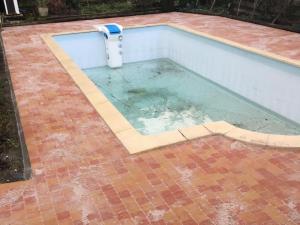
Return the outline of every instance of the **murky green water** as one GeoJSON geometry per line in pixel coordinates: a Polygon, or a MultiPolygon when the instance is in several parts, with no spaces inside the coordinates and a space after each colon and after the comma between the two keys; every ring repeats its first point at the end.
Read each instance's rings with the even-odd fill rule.
{"type": "Polygon", "coordinates": [[[212,121],[217,121],[224,120],[236,126],[250,130],[268,133],[285,134],[300,134],[300,126],[274,114],[252,103],[213,83],[167,59],[158,59],[149,61],[126,64],[121,69],[112,69],[108,67],[101,67],[88,69],[84,70],[88,76],[104,93],[117,108],[137,130],[144,134],[154,134],[183,127],[200,124],[212,121]]]}

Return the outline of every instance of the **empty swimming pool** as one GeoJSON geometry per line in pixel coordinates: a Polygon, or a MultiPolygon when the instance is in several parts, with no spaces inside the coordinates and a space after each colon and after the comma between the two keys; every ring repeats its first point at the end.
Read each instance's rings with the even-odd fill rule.
{"type": "Polygon", "coordinates": [[[167,26],[155,26],[143,28],[126,29],[124,33],[124,60],[126,64],[121,69],[111,69],[106,66],[105,49],[102,33],[95,32],[61,35],[55,36],[55,39],[88,76],[135,128],[144,134],[151,134],[207,122],[224,120],[238,127],[255,131],[280,134],[300,134],[300,105],[299,100],[292,97],[296,92],[297,86],[300,81],[300,68],[277,61],[177,29],[167,26]]]}

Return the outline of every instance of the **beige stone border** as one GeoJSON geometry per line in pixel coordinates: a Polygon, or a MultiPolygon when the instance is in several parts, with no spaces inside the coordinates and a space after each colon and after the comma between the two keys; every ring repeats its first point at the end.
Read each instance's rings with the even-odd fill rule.
{"type": "MultiPolygon", "coordinates": [[[[97,30],[84,30],[86,31],[67,32],[41,35],[42,38],[59,61],[72,78],[113,132],[127,149],[132,154],[176,143],[216,134],[221,135],[241,141],[249,143],[273,147],[290,148],[300,148],[300,136],[292,136],[265,134],[250,131],[238,128],[224,121],[213,122],[202,125],[198,125],[194,126],[166,132],[156,135],[143,135],[138,132],[116,108],[85,74],[79,67],[64,51],[53,39],[54,35],[88,32],[92,32],[97,30]]],[[[242,49],[296,66],[300,68],[300,62],[296,61],[249,47],[201,32],[196,31],[185,27],[172,24],[150,24],[152,25],[132,26],[125,29],[150,26],[166,25],[192,33],[220,42],[242,49]]]]}

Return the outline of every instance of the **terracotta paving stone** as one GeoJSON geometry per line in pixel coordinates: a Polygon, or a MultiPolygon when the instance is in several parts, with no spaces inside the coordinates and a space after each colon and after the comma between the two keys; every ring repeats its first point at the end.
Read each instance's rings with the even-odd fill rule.
{"type": "Polygon", "coordinates": [[[201,224],[273,224],[300,224],[300,151],[274,149],[248,145],[219,136],[212,136],[166,147],[131,156],[110,130],[40,38],[40,34],[47,33],[87,30],[98,24],[112,21],[127,25],[131,25],[170,22],[191,27],[200,31],[293,59],[300,60],[300,35],[289,32],[219,17],[178,13],[163,14],[61,23],[31,26],[5,28],[2,34],[10,71],[33,171],[32,180],[0,185],[0,225],[63,224],[81,225],[90,224],[180,224],[184,225],[201,224]]]}

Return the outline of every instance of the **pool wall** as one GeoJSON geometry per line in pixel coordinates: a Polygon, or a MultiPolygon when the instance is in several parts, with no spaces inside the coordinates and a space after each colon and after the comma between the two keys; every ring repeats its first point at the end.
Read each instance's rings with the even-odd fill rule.
{"type": "MultiPolygon", "coordinates": [[[[201,137],[209,135],[221,135],[241,141],[259,145],[295,149],[300,149],[300,136],[267,134],[250,131],[236,127],[224,121],[213,122],[179,129],[162,133],[158,135],[142,135],[133,128],[132,126],[116,108],[86,75],[81,69],[105,65],[104,51],[100,50],[104,48],[104,43],[101,35],[93,30],[87,31],[81,31],[50,34],[43,34],[41,37],[93,106],[112,131],[131,154],[137,153],[155,148],[201,137]],[[81,36],[92,32],[93,38],[87,37],[89,41],[83,45],[77,40],[81,36]],[[78,37],[71,41],[67,39],[74,36],[78,37]],[[95,46],[95,42],[100,45],[98,50],[95,46]],[[68,44],[62,47],[63,42],[68,44]]],[[[126,29],[124,34],[128,34],[124,41],[124,45],[132,40],[134,47],[124,48],[124,54],[125,62],[132,62],[144,60],[149,60],[157,58],[169,58],[186,67],[191,64],[197,63],[201,60],[207,60],[211,63],[218,60],[218,65],[211,64],[211,67],[218,67],[226,62],[225,53],[221,51],[217,54],[210,53],[216,50],[218,45],[222,45],[226,49],[235,48],[227,57],[231,54],[241,57],[250,56],[248,60],[253,61],[258,63],[262,57],[270,64],[266,66],[269,68],[274,64],[284,64],[284,68],[288,68],[287,70],[279,67],[280,73],[290,78],[287,87],[291,81],[299,82],[298,74],[300,66],[300,62],[292,60],[276,55],[213,36],[184,27],[172,24],[157,24],[153,25],[148,25],[144,30],[144,26],[133,27],[139,29],[126,29]],[[172,33],[174,30],[178,34],[182,33],[192,39],[184,42],[180,41],[176,42],[176,34],[172,33]],[[198,55],[190,56],[193,54],[180,56],[181,52],[189,48],[194,51],[198,55]],[[148,32],[148,38],[141,38],[136,36],[140,29],[148,32]],[[130,37],[129,32],[140,40],[133,41],[130,37]],[[202,40],[203,43],[198,43],[194,39],[202,40]],[[204,45],[195,47],[191,42],[195,44],[204,45]],[[206,59],[201,59],[200,55],[207,57],[206,59]],[[255,59],[251,58],[254,54],[255,59]],[[208,49],[204,47],[211,47],[208,49]]],[[[223,73],[219,73],[216,79],[215,75],[200,74],[214,81],[222,78],[226,80],[224,74],[232,72],[240,74],[236,69],[237,65],[234,64],[227,69],[226,73],[219,68],[212,68],[223,73]]],[[[297,99],[291,95],[288,103],[293,104],[297,99]]],[[[268,79],[257,76],[256,82],[260,82],[268,79]]],[[[244,75],[243,79],[251,79],[251,74],[248,70],[248,76],[244,75]]],[[[190,69],[196,72],[198,68],[194,65],[190,69]]],[[[271,77],[272,75],[263,74],[263,76],[271,77]]],[[[247,69],[254,69],[247,65],[247,69]]],[[[247,80],[243,85],[248,85],[247,80]]],[[[237,85],[241,83],[233,82],[237,85]]]]}
{"type": "MultiPolygon", "coordinates": [[[[168,47],[165,37],[167,27],[163,26],[156,26],[158,27],[153,27],[130,29],[125,29],[122,43],[123,51],[123,57],[124,63],[127,63],[168,57],[168,47]],[[143,33],[143,37],[141,39],[141,32],[143,33]]],[[[64,50],[75,62],[82,69],[104,66],[106,65],[106,58],[104,38],[103,34],[99,32],[86,32],[83,33],[60,35],[54,37],[55,39],[64,50]]]]}

